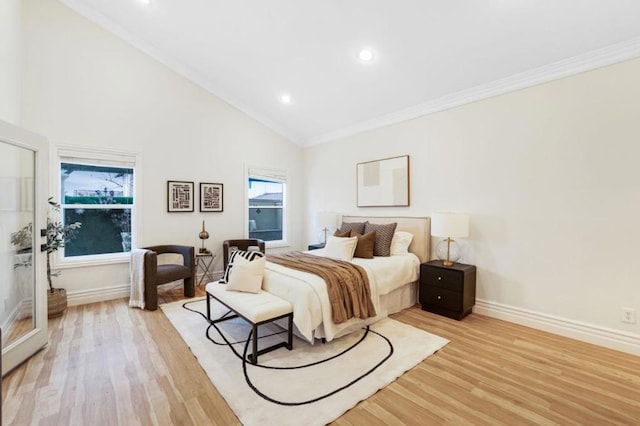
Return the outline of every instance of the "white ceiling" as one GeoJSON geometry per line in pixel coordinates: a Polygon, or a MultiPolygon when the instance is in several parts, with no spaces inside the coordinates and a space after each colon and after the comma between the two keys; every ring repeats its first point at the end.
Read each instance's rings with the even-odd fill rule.
{"type": "Polygon", "coordinates": [[[640,0],[242,0],[152,0],[148,7],[139,0],[59,0],[68,6],[123,38],[211,92],[300,145],[307,146],[453,106],[631,58],[640,56],[640,0]],[[356,56],[362,47],[371,47],[375,53],[374,61],[366,65],[356,56]],[[293,102],[287,106],[280,101],[281,94],[290,94],[293,102]]]}

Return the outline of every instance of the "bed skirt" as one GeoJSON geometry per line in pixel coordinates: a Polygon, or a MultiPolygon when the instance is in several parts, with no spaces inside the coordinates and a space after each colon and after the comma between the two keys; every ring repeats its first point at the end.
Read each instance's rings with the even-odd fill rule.
{"type": "MultiPolygon", "coordinates": [[[[380,305],[378,310],[377,308],[378,316],[361,321],[340,331],[334,338],[346,335],[359,329],[366,325],[372,324],[389,316],[390,315],[411,307],[415,305],[418,301],[419,282],[417,281],[403,286],[385,295],[380,297],[380,305]]],[[[294,324],[294,334],[301,339],[306,340],[298,331],[294,324]]],[[[280,324],[280,320],[275,322],[286,329],[286,326],[284,322],[280,324]]],[[[320,336],[316,334],[317,340],[320,336]]]]}

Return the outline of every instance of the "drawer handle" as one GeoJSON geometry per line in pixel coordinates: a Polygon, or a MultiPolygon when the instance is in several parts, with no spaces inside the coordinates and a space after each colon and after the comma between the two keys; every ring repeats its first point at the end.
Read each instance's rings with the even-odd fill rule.
{"type": "Polygon", "coordinates": [[[438,276],[438,280],[442,280],[442,277],[440,276],[438,276]]]}
{"type": "Polygon", "coordinates": [[[439,300],[443,299],[442,298],[442,296],[438,295],[437,298],[439,300]]]}

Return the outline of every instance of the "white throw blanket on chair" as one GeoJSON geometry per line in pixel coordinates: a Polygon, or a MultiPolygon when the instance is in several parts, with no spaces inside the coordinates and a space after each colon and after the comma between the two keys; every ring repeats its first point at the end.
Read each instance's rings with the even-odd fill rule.
{"type": "Polygon", "coordinates": [[[149,250],[141,249],[131,249],[130,270],[131,286],[129,306],[132,307],[137,307],[144,309],[145,305],[144,294],[144,259],[145,253],[149,250]]]}

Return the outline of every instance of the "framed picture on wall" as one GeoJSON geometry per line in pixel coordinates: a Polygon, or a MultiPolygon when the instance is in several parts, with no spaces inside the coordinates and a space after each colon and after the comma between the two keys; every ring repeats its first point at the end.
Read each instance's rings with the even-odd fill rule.
{"type": "Polygon", "coordinates": [[[200,212],[223,212],[223,184],[219,183],[200,183],[200,212]]]}
{"type": "Polygon", "coordinates": [[[167,192],[167,198],[168,202],[167,209],[168,212],[194,212],[194,182],[178,181],[168,181],[167,192]]]}
{"type": "Polygon", "coordinates": [[[364,207],[409,206],[410,202],[409,191],[409,155],[395,157],[359,163],[357,165],[357,207],[364,207]]]}

